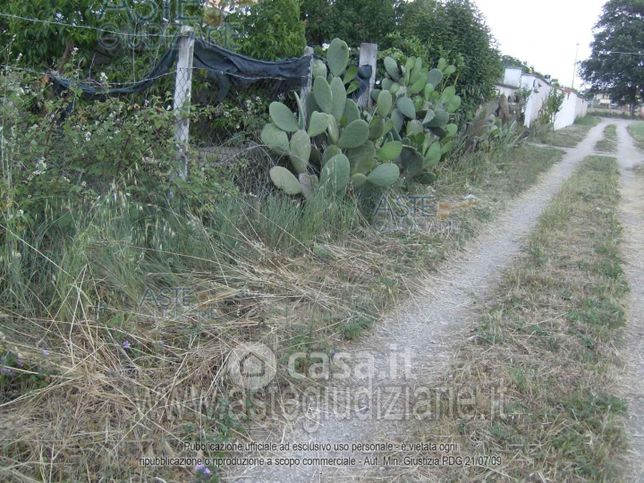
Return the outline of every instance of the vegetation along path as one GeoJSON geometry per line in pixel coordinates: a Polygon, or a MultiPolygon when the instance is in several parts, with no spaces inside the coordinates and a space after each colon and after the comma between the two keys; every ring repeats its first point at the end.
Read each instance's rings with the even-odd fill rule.
{"type": "Polygon", "coordinates": [[[624,228],[624,245],[623,254],[625,262],[625,271],[631,292],[628,310],[629,321],[627,325],[626,376],[624,387],[625,396],[628,402],[630,420],[627,429],[630,436],[633,455],[628,459],[634,462],[631,469],[633,473],[633,481],[644,481],[644,389],[642,381],[644,381],[644,204],[644,173],[643,169],[644,154],[636,148],[627,130],[628,122],[618,121],[617,128],[619,142],[617,154],[620,168],[622,185],[621,222],[624,228]]]}
{"type": "MultiPolygon", "coordinates": [[[[608,122],[602,122],[590,130],[586,138],[546,174],[540,183],[525,193],[477,239],[472,242],[463,253],[446,262],[439,275],[428,280],[423,290],[391,314],[370,336],[348,349],[347,360],[356,363],[348,379],[337,380],[333,378],[325,386],[324,396],[316,397],[314,390],[285,430],[272,433],[264,429],[253,431],[251,435],[254,441],[315,443],[319,445],[253,455],[300,459],[300,463],[289,467],[260,465],[233,468],[226,478],[256,481],[304,481],[360,477],[362,471],[374,471],[362,463],[372,454],[367,446],[363,452],[353,445],[387,442],[395,435],[400,436],[411,432],[419,408],[414,405],[415,395],[433,390],[431,382],[447,367],[456,341],[470,325],[478,300],[488,295],[520,249],[522,238],[529,233],[551,199],[580,162],[591,154],[608,122]],[[305,458],[327,458],[323,461],[302,464],[305,458]],[[349,444],[350,452],[338,447],[333,450],[336,443],[349,444]],[[349,455],[356,460],[354,467],[344,457],[349,455]]],[[[382,467],[382,476],[387,479],[389,468],[382,467]]]]}

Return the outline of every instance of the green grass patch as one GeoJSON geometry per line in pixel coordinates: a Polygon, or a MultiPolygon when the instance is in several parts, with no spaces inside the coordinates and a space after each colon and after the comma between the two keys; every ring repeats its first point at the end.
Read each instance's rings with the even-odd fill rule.
{"type": "Polygon", "coordinates": [[[628,130],[630,134],[634,139],[640,149],[644,152],[644,121],[639,121],[631,123],[628,127],[628,130]]]}
{"type": "Polygon", "coordinates": [[[578,119],[573,125],[556,131],[547,131],[536,134],[534,139],[542,143],[560,147],[574,147],[585,138],[589,130],[600,122],[600,118],[592,116],[587,116],[578,119]]]}
{"type": "Polygon", "coordinates": [[[420,430],[416,437],[421,439],[430,434],[462,434],[467,436],[458,439],[463,454],[483,451],[490,455],[502,455],[503,464],[496,466],[469,468],[445,468],[432,476],[449,481],[486,481],[502,474],[512,480],[527,481],[537,474],[546,481],[619,481],[622,477],[622,456],[628,447],[623,428],[626,403],[616,396],[615,380],[621,366],[615,359],[613,347],[620,339],[625,316],[622,304],[628,289],[622,270],[619,249],[620,226],[617,219],[619,176],[614,158],[588,157],[545,211],[527,243],[522,256],[506,274],[497,292],[482,316],[475,341],[465,343],[457,355],[459,362],[445,376],[440,387],[457,389],[462,387],[477,388],[486,394],[498,394],[458,419],[448,415],[420,430]],[[492,415],[488,408],[495,403],[503,405],[504,412],[492,415]],[[499,398],[499,386],[503,388],[504,398],[499,398]]]}
{"type": "Polygon", "coordinates": [[[603,138],[599,141],[597,143],[595,147],[596,151],[604,153],[615,153],[617,148],[617,136],[616,125],[612,124],[606,126],[603,132],[603,138]]]}

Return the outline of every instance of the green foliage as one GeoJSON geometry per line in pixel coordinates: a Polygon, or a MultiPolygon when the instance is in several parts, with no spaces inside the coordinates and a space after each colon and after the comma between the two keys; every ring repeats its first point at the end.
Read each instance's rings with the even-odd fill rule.
{"type": "Polygon", "coordinates": [[[247,8],[228,16],[228,22],[238,25],[240,37],[238,43],[240,51],[249,56],[260,59],[271,60],[301,56],[306,43],[304,32],[304,24],[300,19],[300,2],[296,0],[262,0],[247,8]]]}
{"type": "MultiPolygon", "coordinates": [[[[448,79],[454,74],[456,67],[447,63],[445,59],[439,59],[438,66],[430,70],[424,66],[422,59],[412,57],[406,58],[402,57],[398,63],[393,57],[386,57],[384,61],[386,76],[381,82],[383,90],[373,94],[378,101],[378,117],[383,116],[380,107],[385,112],[394,107],[387,122],[391,129],[385,134],[395,141],[400,141],[402,148],[397,158],[406,180],[425,182],[433,180],[433,168],[439,163],[442,156],[452,149],[454,138],[457,132],[457,125],[449,122],[461,105],[461,99],[453,85],[446,85],[448,79]]],[[[379,152],[380,156],[390,157],[393,148],[389,142],[379,152]]]]}
{"type": "MultiPolygon", "coordinates": [[[[46,225],[51,237],[57,232],[67,232],[74,229],[72,209],[83,210],[118,187],[133,205],[161,210],[169,204],[168,193],[173,189],[176,202],[193,207],[195,212],[205,216],[219,197],[234,191],[232,187],[221,184],[214,168],[205,167],[192,169],[188,182],[173,180],[176,151],[174,144],[175,115],[168,107],[170,100],[151,96],[141,105],[120,98],[89,102],[83,101],[78,92],[71,91],[62,97],[51,97],[50,88],[38,79],[27,79],[15,72],[5,71],[1,77],[5,99],[0,108],[0,115],[3,121],[2,177],[0,188],[0,209],[15,237],[22,238],[46,225]]],[[[0,237],[0,245],[10,241],[4,232],[0,237]]],[[[10,256],[3,256],[4,263],[10,261],[10,256]]]]}
{"type": "MultiPolygon", "coordinates": [[[[35,25],[20,19],[0,18],[0,37],[2,44],[11,46],[11,53],[14,58],[21,54],[28,65],[48,66],[59,65],[62,58],[68,57],[74,47],[81,49],[81,55],[87,56],[99,38],[97,32],[87,29],[72,29],[56,25],[44,23],[35,25]]],[[[27,17],[71,24],[80,24],[90,26],[97,26],[98,19],[91,9],[95,2],[91,0],[72,1],[68,0],[39,0],[27,2],[16,0],[3,1],[2,12],[21,17],[27,17]]]]}
{"type": "Polygon", "coordinates": [[[363,42],[376,43],[380,44],[384,42],[386,33],[396,30],[395,11],[398,1],[392,0],[303,0],[301,10],[303,19],[306,23],[306,31],[307,41],[312,45],[321,45],[336,37],[345,39],[350,46],[358,46],[363,42]]]}
{"type": "Polygon", "coordinates": [[[207,85],[201,85],[195,82],[198,89],[193,95],[193,110],[195,114],[190,127],[190,135],[194,142],[209,144],[224,139],[229,143],[241,143],[248,137],[260,132],[269,117],[267,100],[259,96],[239,94],[234,97],[227,98],[215,105],[211,104],[209,100],[213,90],[207,90],[207,85]],[[201,88],[206,91],[202,96],[201,88]]]}
{"type": "Polygon", "coordinates": [[[303,0],[301,4],[301,19],[305,22],[306,38],[309,45],[321,46],[324,43],[332,39],[333,25],[332,19],[335,13],[332,5],[329,0],[303,0]]]}
{"type": "Polygon", "coordinates": [[[354,189],[371,189],[388,188],[398,180],[399,168],[389,163],[400,156],[402,144],[385,137],[386,133],[384,117],[391,111],[393,99],[389,93],[383,93],[378,110],[382,115],[361,111],[353,100],[347,97],[357,73],[356,69],[349,67],[349,51],[347,43],[339,39],[334,39],[326,52],[329,69],[316,69],[311,93],[303,101],[297,98],[299,109],[298,115],[293,114],[286,105],[275,101],[270,105],[271,122],[265,126],[262,132],[262,140],[269,147],[280,154],[287,155],[298,177],[281,167],[271,169],[271,178],[275,185],[288,194],[301,194],[310,199],[318,187],[330,193],[342,195],[350,183],[354,189]],[[370,173],[379,168],[378,172],[371,177],[370,173]],[[308,113],[303,112],[307,105],[308,113]]]}
{"type": "MultiPolygon", "coordinates": [[[[122,2],[86,0],[36,0],[29,2],[10,0],[3,2],[2,11],[23,18],[12,18],[0,17],[0,44],[7,47],[2,53],[3,63],[40,70],[51,69],[56,70],[68,77],[76,74],[82,80],[104,84],[114,82],[129,82],[143,78],[169,48],[182,25],[192,25],[200,36],[203,16],[202,6],[193,2],[179,6],[176,0],[147,0],[143,2],[122,2]],[[170,21],[162,19],[167,12],[170,21]],[[181,13],[183,19],[175,22],[181,13]]],[[[163,97],[166,89],[170,89],[173,79],[169,76],[156,81],[148,92],[163,97]]],[[[197,92],[202,82],[196,73],[192,91],[197,92]]]]}
{"type": "Polygon", "coordinates": [[[555,116],[562,106],[564,101],[565,95],[563,92],[553,87],[545,101],[539,113],[539,123],[543,126],[549,126],[553,124],[555,116]]]}
{"type": "Polygon", "coordinates": [[[139,76],[146,72],[158,60],[159,52],[164,52],[171,44],[173,34],[177,33],[182,25],[192,25],[199,33],[204,15],[202,5],[193,3],[179,5],[176,0],[147,0],[143,2],[121,2],[86,0],[37,0],[26,2],[8,0],[3,3],[2,12],[17,16],[14,18],[0,17],[0,39],[3,45],[9,45],[11,58],[21,57],[22,62],[31,67],[52,68],[63,71],[73,52],[77,53],[76,66],[93,67],[92,73],[99,68],[112,78],[118,75],[139,76]],[[170,16],[170,21],[163,19],[166,14],[170,16]],[[129,62],[123,62],[123,57],[127,58],[129,62]]]}
{"type": "Polygon", "coordinates": [[[583,78],[592,85],[591,89],[593,93],[608,93],[614,102],[630,105],[632,114],[637,105],[644,100],[644,70],[642,66],[642,52],[644,52],[644,2],[640,0],[610,0],[604,5],[602,15],[596,25],[591,57],[581,64],[581,73],[583,78]]]}
{"type": "Polygon", "coordinates": [[[384,58],[388,56],[394,57],[396,61],[400,61],[402,56],[410,56],[420,58],[427,64],[431,64],[431,56],[429,48],[430,46],[424,42],[416,35],[404,35],[399,31],[393,31],[387,35],[379,52],[379,57],[384,58]]]}
{"type": "Polygon", "coordinates": [[[502,73],[501,57],[495,46],[493,37],[482,15],[473,3],[468,0],[447,0],[443,2],[432,0],[415,0],[401,6],[401,19],[398,28],[403,38],[416,38],[426,45],[429,59],[422,59],[435,66],[441,56],[449,60],[457,66],[459,75],[455,85],[463,99],[463,110],[468,117],[472,117],[478,106],[495,94],[495,85],[502,73]]]}
{"type": "Polygon", "coordinates": [[[2,78],[7,94],[7,101],[2,104],[2,116],[6,130],[10,127],[17,133],[10,152],[4,153],[19,161],[20,170],[13,180],[13,194],[21,200],[21,208],[32,217],[33,223],[45,221],[37,218],[54,205],[69,203],[69,196],[75,196],[79,199],[105,192],[115,180],[122,182],[133,198],[145,203],[157,203],[159,196],[164,197],[154,186],[167,186],[172,162],[174,114],[164,108],[169,101],[154,97],[148,98],[147,105],[131,104],[127,99],[109,99],[103,102],[84,103],[77,92],[72,91],[61,97],[51,97],[47,86],[37,81],[26,84],[20,76],[9,72],[2,78]]]}
{"type": "Polygon", "coordinates": [[[272,122],[266,125],[262,133],[263,142],[279,154],[287,155],[299,178],[281,166],[272,169],[271,178],[276,186],[291,195],[303,195],[308,199],[314,193],[317,183],[316,173],[320,173],[320,187],[332,186],[331,192],[342,194],[349,183],[356,192],[374,194],[395,184],[403,174],[405,181],[429,182],[434,179],[434,169],[444,155],[451,150],[458,126],[450,121],[462,103],[453,85],[446,84],[457,68],[440,58],[437,68],[429,70],[420,58],[402,58],[400,63],[390,56],[383,60],[386,76],[382,83],[382,89],[373,91],[374,108],[360,110],[347,95],[346,83],[352,83],[352,75],[347,76],[348,50],[344,41],[335,38],[326,52],[330,73],[323,69],[318,69],[310,94],[303,104],[298,97],[300,112],[296,117],[284,104],[274,102],[270,109],[272,122]],[[306,116],[302,107],[305,103],[309,110],[306,116]]]}

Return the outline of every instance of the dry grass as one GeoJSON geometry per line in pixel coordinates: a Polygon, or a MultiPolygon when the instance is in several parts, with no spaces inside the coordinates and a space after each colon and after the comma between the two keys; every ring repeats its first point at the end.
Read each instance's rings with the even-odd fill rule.
{"type": "MultiPolygon", "coordinates": [[[[4,338],[0,345],[0,353],[13,355],[2,363],[12,372],[0,376],[0,479],[7,481],[152,480],[187,481],[195,478],[194,464],[147,467],[139,465],[139,457],[194,457],[196,452],[183,449],[183,441],[223,442],[243,435],[251,412],[258,410],[248,405],[247,395],[229,383],[223,368],[232,348],[245,341],[262,342],[273,348],[281,362],[293,351],[327,348],[357,336],[414,288],[413,277],[433,268],[450,251],[459,247],[510,198],[528,186],[561,156],[561,152],[522,146],[503,162],[471,159],[441,180],[429,196],[435,200],[462,200],[464,195],[475,195],[479,202],[472,208],[456,211],[446,220],[437,220],[434,214],[386,224],[386,229],[361,228],[339,241],[320,240],[297,251],[279,250],[239,229],[234,235],[234,253],[218,247],[206,232],[187,236],[185,242],[203,246],[203,253],[194,251],[188,256],[165,249],[154,255],[184,269],[171,274],[147,266],[147,273],[138,273],[137,256],[143,256],[144,249],[129,250],[131,241],[96,238],[82,252],[95,255],[107,246],[113,248],[115,258],[82,260],[72,272],[73,259],[67,259],[60,273],[71,278],[64,283],[53,280],[65,305],[49,310],[49,316],[41,318],[6,310],[2,311],[4,338]],[[150,296],[138,305],[146,287],[159,291],[170,279],[175,287],[188,287],[194,299],[176,312],[164,313],[150,296]],[[102,309],[91,301],[103,298],[96,291],[111,283],[121,291],[122,306],[102,309]]],[[[296,236],[278,226],[275,233],[286,238],[296,236]]],[[[278,385],[290,383],[287,376],[279,369],[278,385]]]]}
{"type": "Polygon", "coordinates": [[[615,161],[611,158],[593,157],[587,159],[546,211],[528,242],[522,257],[505,275],[496,299],[488,302],[478,327],[462,345],[448,374],[437,385],[452,391],[477,391],[485,395],[455,417],[448,414],[428,423],[408,440],[435,441],[438,435],[459,445],[461,455],[488,455],[501,457],[501,464],[490,464],[418,469],[415,478],[446,481],[618,481],[621,473],[621,456],[626,448],[622,417],[626,409],[623,401],[615,397],[618,355],[616,348],[625,320],[622,304],[627,288],[622,272],[619,251],[620,227],[616,218],[618,177],[615,161]],[[501,402],[503,411],[490,416],[490,408],[501,402]],[[499,399],[498,387],[505,388],[503,397],[499,399]]]}

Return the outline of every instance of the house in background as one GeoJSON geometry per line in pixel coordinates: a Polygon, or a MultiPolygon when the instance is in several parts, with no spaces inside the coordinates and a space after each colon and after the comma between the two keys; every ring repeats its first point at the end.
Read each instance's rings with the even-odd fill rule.
{"type": "Polygon", "coordinates": [[[592,103],[593,103],[593,107],[600,108],[610,109],[612,104],[610,98],[607,94],[599,93],[601,94],[596,94],[594,95],[592,103]]]}
{"type": "Polygon", "coordinates": [[[507,67],[504,72],[503,81],[496,86],[499,94],[505,94],[508,99],[514,98],[520,92],[529,92],[525,107],[524,123],[527,128],[538,118],[542,107],[552,90],[556,89],[564,93],[563,105],[556,115],[554,121],[554,129],[559,129],[573,124],[577,118],[585,116],[587,112],[588,103],[583,99],[572,89],[562,89],[547,76],[543,76],[537,73],[528,73],[519,67],[507,67]]]}

